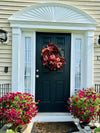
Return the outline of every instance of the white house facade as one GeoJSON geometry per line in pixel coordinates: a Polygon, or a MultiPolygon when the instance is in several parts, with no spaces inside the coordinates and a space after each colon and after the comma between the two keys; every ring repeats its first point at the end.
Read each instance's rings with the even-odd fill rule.
{"type": "MultiPolygon", "coordinates": [[[[49,32],[51,36],[55,34],[57,36],[61,34],[62,35],[70,34],[71,39],[70,43],[70,48],[71,48],[69,52],[70,56],[70,63],[69,76],[68,78],[66,72],[65,75],[64,84],[68,79],[69,83],[69,96],[73,95],[74,94],[76,89],[78,90],[84,88],[89,88],[93,86],[93,65],[94,43],[94,31],[96,28],[97,22],[90,16],[81,10],[73,6],[68,5],[60,3],[56,3],[52,2],[53,3],[47,3],[35,4],[29,7],[27,7],[17,12],[8,19],[10,23],[10,27],[12,27],[12,91],[15,92],[19,91],[24,92],[28,92],[35,96],[36,96],[36,88],[37,90],[36,84],[37,80],[41,77],[41,74],[39,68],[37,64],[37,55],[36,53],[38,48],[37,43],[37,33],[45,34],[43,33],[49,34],[49,32]]],[[[52,109],[52,113],[51,111],[49,112],[43,111],[38,114],[35,120],[38,121],[69,121],[73,120],[69,113],[57,111],[52,109]]],[[[48,92],[44,91],[44,95],[48,95],[48,92]]],[[[59,87],[62,83],[63,82],[59,82],[59,87]]],[[[46,84],[49,84],[46,79],[46,84]]],[[[49,77],[50,73],[48,73],[49,77]]],[[[67,58],[66,61],[67,63],[67,58]]]]}

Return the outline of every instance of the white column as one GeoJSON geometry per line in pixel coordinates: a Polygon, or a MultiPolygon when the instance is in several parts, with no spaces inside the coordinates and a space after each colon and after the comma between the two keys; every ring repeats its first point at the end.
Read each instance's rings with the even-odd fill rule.
{"type": "Polygon", "coordinates": [[[94,32],[92,31],[87,31],[86,34],[85,38],[86,38],[85,42],[86,48],[86,56],[85,54],[86,59],[85,57],[86,64],[83,65],[86,65],[86,79],[85,77],[86,81],[86,87],[89,88],[93,87],[93,59],[94,45],[94,32]]]}
{"type": "Polygon", "coordinates": [[[74,95],[75,93],[75,59],[74,61],[75,53],[75,35],[76,34],[72,33],[71,38],[71,61],[70,74],[70,96],[74,95]]]}
{"type": "Polygon", "coordinates": [[[20,62],[20,53],[21,39],[21,32],[20,28],[12,28],[12,92],[16,92],[20,91],[21,93],[20,82],[21,82],[20,79],[20,65],[21,67],[20,62]]]}
{"type": "Polygon", "coordinates": [[[32,33],[32,59],[31,57],[32,61],[31,64],[32,62],[31,73],[31,82],[32,80],[31,84],[32,82],[31,89],[31,95],[32,93],[35,97],[35,79],[36,65],[36,33],[34,30],[32,33]]]}

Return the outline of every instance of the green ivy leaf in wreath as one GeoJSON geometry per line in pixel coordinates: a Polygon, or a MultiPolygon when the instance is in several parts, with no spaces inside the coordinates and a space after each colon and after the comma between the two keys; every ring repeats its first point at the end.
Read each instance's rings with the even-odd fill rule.
{"type": "Polygon", "coordinates": [[[62,68],[65,63],[66,62],[63,54],[62,53],[61,48],[59,48],[55,43],[54,45],[51,41],[51,43],[46,46],[46,47],[41,50],[41,57],[43,65],[51,70],[53,70],[62,69],[62,68]]]}

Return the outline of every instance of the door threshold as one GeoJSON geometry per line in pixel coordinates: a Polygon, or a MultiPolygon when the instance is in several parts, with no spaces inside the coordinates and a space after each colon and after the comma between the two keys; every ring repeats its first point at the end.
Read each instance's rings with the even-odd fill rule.
{"type": "Polygon", "coordinates": [[[54,112],[50,113],[52,112],[48,113],[50,112],[46,113],[47,112],[43,113],[37,113],[37,115],[34,119],[34,116],[32,120],[34,122],[68,122],[73,121],[72,115],[69,113],[62,113],[64,112],[58,113],[54,112]]]}

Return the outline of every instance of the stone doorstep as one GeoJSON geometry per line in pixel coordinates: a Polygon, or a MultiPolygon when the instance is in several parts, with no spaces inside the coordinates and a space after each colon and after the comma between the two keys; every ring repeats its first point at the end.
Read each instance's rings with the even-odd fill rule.
{"type": "MultiPolygon", "coordinates": [[[[30,122],[32,123],[29,123],[27,127],[22,133],[31,133],[31,132],[34,122],[30,122]]],[[[0,133],[6,133],[6,130],[9,129],[10,125],[9,127],[9,124],[5,124],[0,130],[0,133]]]]}

